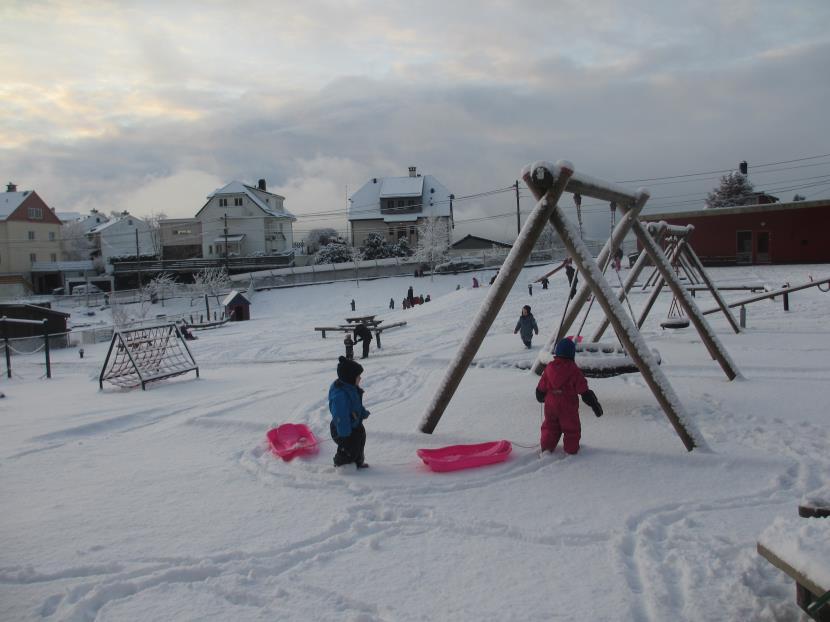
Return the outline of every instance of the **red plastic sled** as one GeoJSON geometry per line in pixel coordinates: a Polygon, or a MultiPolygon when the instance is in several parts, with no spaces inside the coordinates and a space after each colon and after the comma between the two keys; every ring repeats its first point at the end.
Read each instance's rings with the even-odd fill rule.
{"type": "Polygon", "coordinates": [[[477,444],[448,446],[434,449],[418,449],[417,454],[430,469],[437,472],[445,472],[477,467],[505,461],[512,450],[512,444],[506,440],[501,440],[477,444]]]}
{"type": "Polygon", "coordinates": [[[268,431],[267,437],[271,451],[285,461],[289,461],[298,456],[315,454],[318,449],[318,441],[308,425],[287,423],[268,431]]]}

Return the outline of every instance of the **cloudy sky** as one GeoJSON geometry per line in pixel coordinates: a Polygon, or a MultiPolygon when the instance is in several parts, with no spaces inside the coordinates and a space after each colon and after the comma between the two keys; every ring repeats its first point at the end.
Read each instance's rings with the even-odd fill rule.
{"type": "MultiPolygon", "coordinates": [[[[587,174],[651,188],[650,210],[697,208],[722,172],[747,159],[752,183],[789,201],[796,192],[811,198],[830,197],[830,29],[830,3],[826,0],[683,0],[481,0],[477,2],[338,0],[273,1],[151,0],[129,2],[2,0],[0,10],[0,172],[21,189],[34,189],[57,210],[129,210],[136,215],[163,212],[172,217],[193,216],[212,190],[234,179],[253,184],[262,177],[298,218],[298,234],[323,224],[345,228],[346,197],[373,176],[405,175],[409,165],[436,176],[459,197],[507,187],[529,161],[566,158],[587,174]]],[[[508,192],[456,202],[457,235],[470,232],[507,240],[515,235],[515,196],[508,192]]],[[[608,230],[607,206],[585,205],[595,234],[608,230]]],[[[522,209],[533,207],[524,192],[522,209]]]]}

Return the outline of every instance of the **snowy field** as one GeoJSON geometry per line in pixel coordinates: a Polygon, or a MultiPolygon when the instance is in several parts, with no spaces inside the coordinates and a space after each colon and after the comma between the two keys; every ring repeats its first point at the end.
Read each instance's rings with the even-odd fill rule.
{"type": "MultiPolygon", "coordinates": [[[[44,380],[40,357],[14,357],[15,378],[0,385],[0,562],[0,620],[636,620],[801,620],[792,581],[756,554],[755,541],[778,516],[793,516],[800,498],[830,484],[830,431],[827,404],[830,375],[830,295],[812,289],[792,294],[787,314],[780,299],[749,305],[747,330],[736,336],[721,315],[707,316],[744,377],[730,383],[691,329],[669,332],[658,327],[672,299],[664,294],[642,331],[647,342],[661,352],[664,371],[711,449],[688,454],[638,374],[589,381],[606,411],[600,420],[582,406],[583,446],[578,456],[537,455],[540,408],[533,397],[537,377],[519,368],[534,357],[512,333],[522,305],[530,303],[541,330],[535,346],[557,327],[564,303],[564,276],[555,275],[549,290],[528,295],[527,282],[547,269],[526,268],[433,435],[419,433],[416,426],[488,288],[471,289],[471,274],[342,283],[260,292],[254,298],[251,321],[202,332],[190,345],[201,371],[137,390],[98,389],[97,378],[109,344],[88,345],[82,361],[75,348],[54,352],[53,380],[44,380]],[[354,297],[358,313],[376,313],[388,323],[406,319],[408,326],[382,334],[383,349],[363,360],[369,470],[333,469],[326,394],[343,347],[341,332],[324,339],[312,327],[342,323],[354,297]],[[416,448],[503,439],[517,443],[507,463],[447,474],[432,473],[418,461],[416,448]],[[265,448],[265,431],[283,422],[307,423],[325,440],[317,457],[284,464],[265,448]],[[409,284],[433,301],[405,312],[399,306],[409,284]]],[[[830,273],[829,266],[777,266],[711,269],[717,282],[800,283],[830,273]]],[[[588,334],[600,315],[595,307],[583,332],[588,334]]],[[[631,295],[635,311],[645,303],[645,293],[631,295]]],[[[708,294],[697,296],[701,308],[713,306],[708,294]]],[[[477,274],[486,285],[492,272],[477,274]]],[[[727,291],[728,300],[746,295],[727,291]]]]}

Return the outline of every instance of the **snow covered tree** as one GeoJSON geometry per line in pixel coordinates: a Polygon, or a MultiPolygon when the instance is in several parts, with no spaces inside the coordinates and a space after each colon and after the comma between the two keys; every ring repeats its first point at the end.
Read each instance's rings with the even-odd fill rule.
{"type": "Polygon", "coordinates": [[[377,233],[369,233],[366,238],[362,251],[362,258],[368,260],[381,259],[393,256],[392,246],[385,240],[381,234],[377,233]]]}
{"type": "Polygon", "coordinates": [[[332,228],[317,228],[310,231],[306,238],[306,247],[309,254],[317,252],[322,247],[330,243],[339,241],[339,237],[337,231],[332,228]]]}
{"type": "Polygon", "coordinates": [[[163,212],[159,212],[155,213],[152,213],[143,219],[149,228],[149,237],[155,256],[161,258],[162,254],[162,244],[161,225],[162,221],[167,220],[167,215],[163,212]]]}
{"type": "Polygon", "coordinates": [[[406,238],[399,238],[397,242],[392,246],[392,256],[397,257],[408,257],[413,255],[414,251],[410,246],[406,238]]]}
{"type": "Polygon", "coordinates": [[[351,248],[343,243],[335,242],[322,246],[317,254],[315,264],[324,264],[343,263],[352,261],[353,257],[353,252],[351,248]]]}
{"type": "Polygon", "coordinates": [[[205,268],[194,275],[194,287],[195,291],[202,295],[214,296],[219,304],[219,294],[230,287],[230,279],[227,272],[224,267],[214,267],[212,268],[205,268]]]}
{"type": "Polygon", "coordinates": [[[418,241],[414,257],[418,261],[429,264],[433,273],[435,265],[442,262],[446,256],[449,246],[449,237],[448,222],[445,220],[440,220],[434,216],[430,216],[422,221],[418,228],[418,241]]]}
{"type": "Polygon", "coordinates": [[[94,247],[93,243],[86,237],[86,230],[81,221],[76,221],[63,224],[60,231],[61,239],[61,250],[65,259],[70,261],[89,260],[94,247]]]}
{"type": "Polygon", "coordinates": [[[754,201],[754,190],[752,185],[745,176],[738,172],[733,172],[722,176],[719,187],[709,193],[705,201],[705,208],[716,208],[745,205],[754,201]]]}
{"type": "Polygon", "coordinates": [[[798,194],[795,194],[793,197],[793,202],[805,201],[806,199],[806,197],[802,195],[798,194]]]}

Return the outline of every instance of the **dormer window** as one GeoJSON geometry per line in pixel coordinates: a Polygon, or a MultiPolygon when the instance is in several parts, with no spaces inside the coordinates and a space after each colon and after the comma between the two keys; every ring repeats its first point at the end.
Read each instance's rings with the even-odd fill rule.
{"type": "Polygon", "coordinates": [[[228,202],[227,198],[220,198],[219,201],[219,206],[222,207],[227,207],[228,203],[228,202]]]}
{"type": "Polygon", "coordinates": [[[43,220],[43,215],[42,208],[38,207],[28,207],[28,216],[30,219],[43,220]]]}
{"type": "Polygon", "coordinates": [[[132,226],[133,225],[133,221],[132,219],[128,219],[128,225],[132,226]]]}
{"type": "Polygon", "coordinates": [[[234,200],[234,206],[242,206],[243,204],[243,198],[241,197],[235,197],[234,200]]]}

